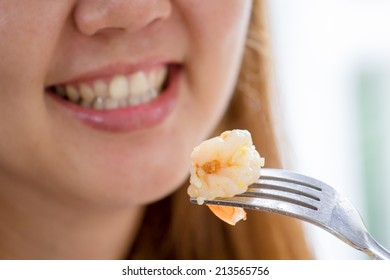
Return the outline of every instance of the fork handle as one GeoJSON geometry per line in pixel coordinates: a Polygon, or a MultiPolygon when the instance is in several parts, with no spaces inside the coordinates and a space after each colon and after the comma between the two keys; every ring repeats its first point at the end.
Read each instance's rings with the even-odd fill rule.
{"type": "Polygon", "coordinates": [[[390,260],[390,252],[381,245],[368,233],[366,237],[367,237],[367,242],[369,246],[370,247],[364,250],[363,251],[368,255],[369,255],[378,260],[390,260]]]}

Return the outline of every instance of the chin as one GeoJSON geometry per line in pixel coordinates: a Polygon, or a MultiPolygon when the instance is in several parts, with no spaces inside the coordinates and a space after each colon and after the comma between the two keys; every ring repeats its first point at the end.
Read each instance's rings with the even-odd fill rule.
{"type": "Polygon", "coordinates": [[[63,187],[72,192],[72,196],[78,197],[83,203],[87,203],[108,207],[129,207],[149,204],[164,198],[176,190],[184,184],[188,178],[189,171],[188,167],[189,165],[187,161],[177,161],[172,159],[164,164],[151,164],[146,168],[142,168],[142,165],[130,168],[111,170],[111,172],[103,171],[102,170],[91,173],[91,175],[86,174],[77,182],[71,182],[71,184],[63,187]]]}

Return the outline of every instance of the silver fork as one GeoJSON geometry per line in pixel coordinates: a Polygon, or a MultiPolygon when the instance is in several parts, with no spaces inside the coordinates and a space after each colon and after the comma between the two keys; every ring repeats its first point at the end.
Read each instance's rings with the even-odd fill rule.
{"type": "MultiPolygon", "coordinates": [[[[203,203],[210,204],[232,206],[261,211],[276,213],[297,218],[321,227],[349,245],[376,259],[390,259],[390,252],[388,251],[375,240],[367,230],[356,208],[344,197],[340,195],[337,191],[328,185],[316,179],[290,171],[279,169],[267,169],[263,167],[259,182],[249,186],[248,191],[242,194],[229,198],[223,198],[212,200],[207,200],[203,203]]],[[[197,203],[196,199],[191,198],[191,203],[197,203]]]]}

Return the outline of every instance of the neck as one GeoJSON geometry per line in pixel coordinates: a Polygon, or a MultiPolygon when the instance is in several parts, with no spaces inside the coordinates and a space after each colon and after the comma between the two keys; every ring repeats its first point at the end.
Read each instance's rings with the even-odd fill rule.
{"type": "Polygon", "coordinates": [[[92,207],[69,200],[54,199],[50,194],[28,192],[30,188],[6,187],[2,184],[0,191],[0,259],[120,259],[124,257],[132,244],[143,210],[140,206],[112,209],[92,207]]]}

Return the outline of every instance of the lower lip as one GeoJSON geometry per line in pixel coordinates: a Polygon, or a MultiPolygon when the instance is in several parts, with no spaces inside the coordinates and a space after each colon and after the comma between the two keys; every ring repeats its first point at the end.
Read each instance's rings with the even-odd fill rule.
{"type": "Polygon", "coordinates": [[[173,111],[177,102],[181,72],[181,68],[178,66],[171,66],[169,72],[169,80],[168,87],[160,93],[158,97],[149,103],[128,107],[111,110],[96,110],[87,108],[77,105],[65,100],[54,94],[49,94],[56,101],[69,112],[74,117],[83,123],[95,129],[113,132],[129,132],[156,126],[164,121],[173,111]]]}

